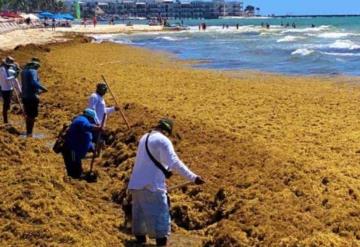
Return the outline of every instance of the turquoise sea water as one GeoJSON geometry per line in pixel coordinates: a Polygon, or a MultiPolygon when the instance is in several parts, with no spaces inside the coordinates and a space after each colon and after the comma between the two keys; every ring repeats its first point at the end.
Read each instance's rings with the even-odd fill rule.
{"type": "Polygon", "coordinates": [[[360,75],[360,17],[317,17],[315,18],[286,18],[240,19],[194,20],[184,20],[184,25],[188,26],[189,30],[179,32],[151,33],[124,35],[100,35],[95,37],[99,40],[108,40],[119,43],[124,43],[157,50],[162,50],[176,54],[181,59],[193,59],[203,61],[196,67],[226,70],[237,70],[246,69],[287,74],[316,75],[360,75]],[[207,25],[206,31],[199,31],[198,24],[204,21],[207,25]],[[262,27],[261,23],[270,23],[270,29],[262,27]],[[281,24],[291,24],[288,28],[281,26],[281,24]],[[296,23],[296,28],[291,27],[292,23],[296,23]],[[235,27],[239,23],[239,30],[235,27]],[[312,23],[316,27],[311,27],[312,23]]]}

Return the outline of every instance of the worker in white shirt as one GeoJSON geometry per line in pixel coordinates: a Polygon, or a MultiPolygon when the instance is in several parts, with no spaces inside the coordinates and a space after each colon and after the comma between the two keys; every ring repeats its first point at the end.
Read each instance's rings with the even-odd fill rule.
{"type": "Polygon", "coordinates": [[[142,136],[139,143],[135,162],[129,183],[128,188],[132,196],[132,231],[136,238],[136,243],[143,244],[146,242],[146,234],[151,238],[155,238],[157,246],[166,246],[168,236],[170,235],[171,227],[167,189],[165,179],[171,177],[173,169],[181,175],[196,184],[203,184],[204,180],[199,176],[192,172],[178,157],[170,140],[166,135],[171,135],[173,127],[173,122],[169,119],[161,119],[155,129],[150,132],[142,136]]]}
{"type": "Polygon", "coordinates": [[[89,99],[88,108],[95,110],[96,114],[96,118],[95,120],[96,124],[101,124],[102,121],[106,113],[106,117],[107,116],[111,113],[117,111],[119,111],[119,107],[115,106],[116,107],[106,107],[104,96],[106,94],[107,90],[107,85],[104,83],[98,83],[96,88],[96,92],[91,95],[89,99]]]}
{"type": "Polygon", "coordinates": [[[21,92],[21,88],[19,82],[17,78],[19,72],[19,68],[14,63],[14,59],[11,57],[6,57],[2,62],[0,66],[0,81],[1,93],[3,100],[3,120],[6,125],[8,122],[8,112],[10,109],[10,107],[12,95],[14,89],[14,87],[18,94],[22,93],[21,92]]]}

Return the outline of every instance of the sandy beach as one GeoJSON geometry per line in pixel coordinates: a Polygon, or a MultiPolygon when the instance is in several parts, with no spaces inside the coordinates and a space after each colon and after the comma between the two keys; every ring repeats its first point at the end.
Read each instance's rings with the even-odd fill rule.
{"type": "MultiPolygon", "coordinates": [[[[207,180],[203,187],[192,186],[171,192],[174,236],[171,241],[174,246],[360,246],[360,226],[359,185],[360,171],[359,115],[360,87],[350,78],[333,78],[272,75],[252,72],[231,73],[192,69],[190,64],[163,53],[155,53],[144,49],[109,43],[97,44],[76,40],[67,43],[50,45],[46,47],[22,47],[15,51],[3,52],[3,56],[9,54],[24,64],[31,56],[38,56],[42,62],[40,73],[42,81],[49,89],[49,93],[43,95],[37,131],[45,134],[45,138],[27,140],[17,136],[4,126],[0,128],[0,147],[7,156],[0,156],[0,186],[2,193],[0,200],[0,240],[4,245],[129,246],[131,235],[122,225],[124,220],[119,191],[123,191],[134,161],[137,139],[164,115],[176,120],[175,148],[185,163],[207,180]],[[119,114],[112,115],[108,124],[115,141],[104,150],[103,158],[95,164],[100,176],[96,185],[65,179],[62,158],[50,150],[54,137],[61,126],[83,110],[91,93],[102,74],[106,77],[132,126],[132,131],[128,132],[119,114]]],[[[184,181],[177,176],[170,181],[170,186],[184,181]]],[[[12,116],[18,129],[21,118],[12,116]]],[[[114,104],[108,95],[107,104],[114,104]]]]}
{"type": "Polygon", "coordinates": [[[163,26],[136,25],[131,26],[121,25],[98,25],[95,27],[92,25],[87,25],[86,27],[82,25],[74,25],[70,28],[57,28],[53,31],[49,28],[23,29],[9,32],[1,33],[0,29],[0,50],[11,50],[15,48],[20,45],[36,44],[38,45],[52,43],[63,42],[68,40],[66,36],[70,34],[107,34],[120,33],[143,32],[147,32],[162,31],[163,26]]]}

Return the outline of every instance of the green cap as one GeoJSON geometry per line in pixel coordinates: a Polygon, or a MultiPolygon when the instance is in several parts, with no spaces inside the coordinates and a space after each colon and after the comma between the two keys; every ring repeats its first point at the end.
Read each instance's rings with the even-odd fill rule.
{"type": "Polygon", "coordinates": [[[159,122],[157,127],[163,130],[168,132],[170,134],[172,133],[173,127],[173,121],[170,119],[166,118],[162,118],[159,122]]]}

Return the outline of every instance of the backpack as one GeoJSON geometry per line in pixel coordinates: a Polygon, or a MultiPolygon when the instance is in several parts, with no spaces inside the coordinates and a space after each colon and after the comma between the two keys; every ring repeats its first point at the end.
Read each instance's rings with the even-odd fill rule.
{"type": "Polygon", "coordinates": [[[66,124],[64,124],[63,127],[59,133],[56,140],[55,144],[53,146],[53,151],[58,154],[63,152],[65,149],[66,148],[65,139],[68,129],[69,129],[70,125],[66,124]]]}

